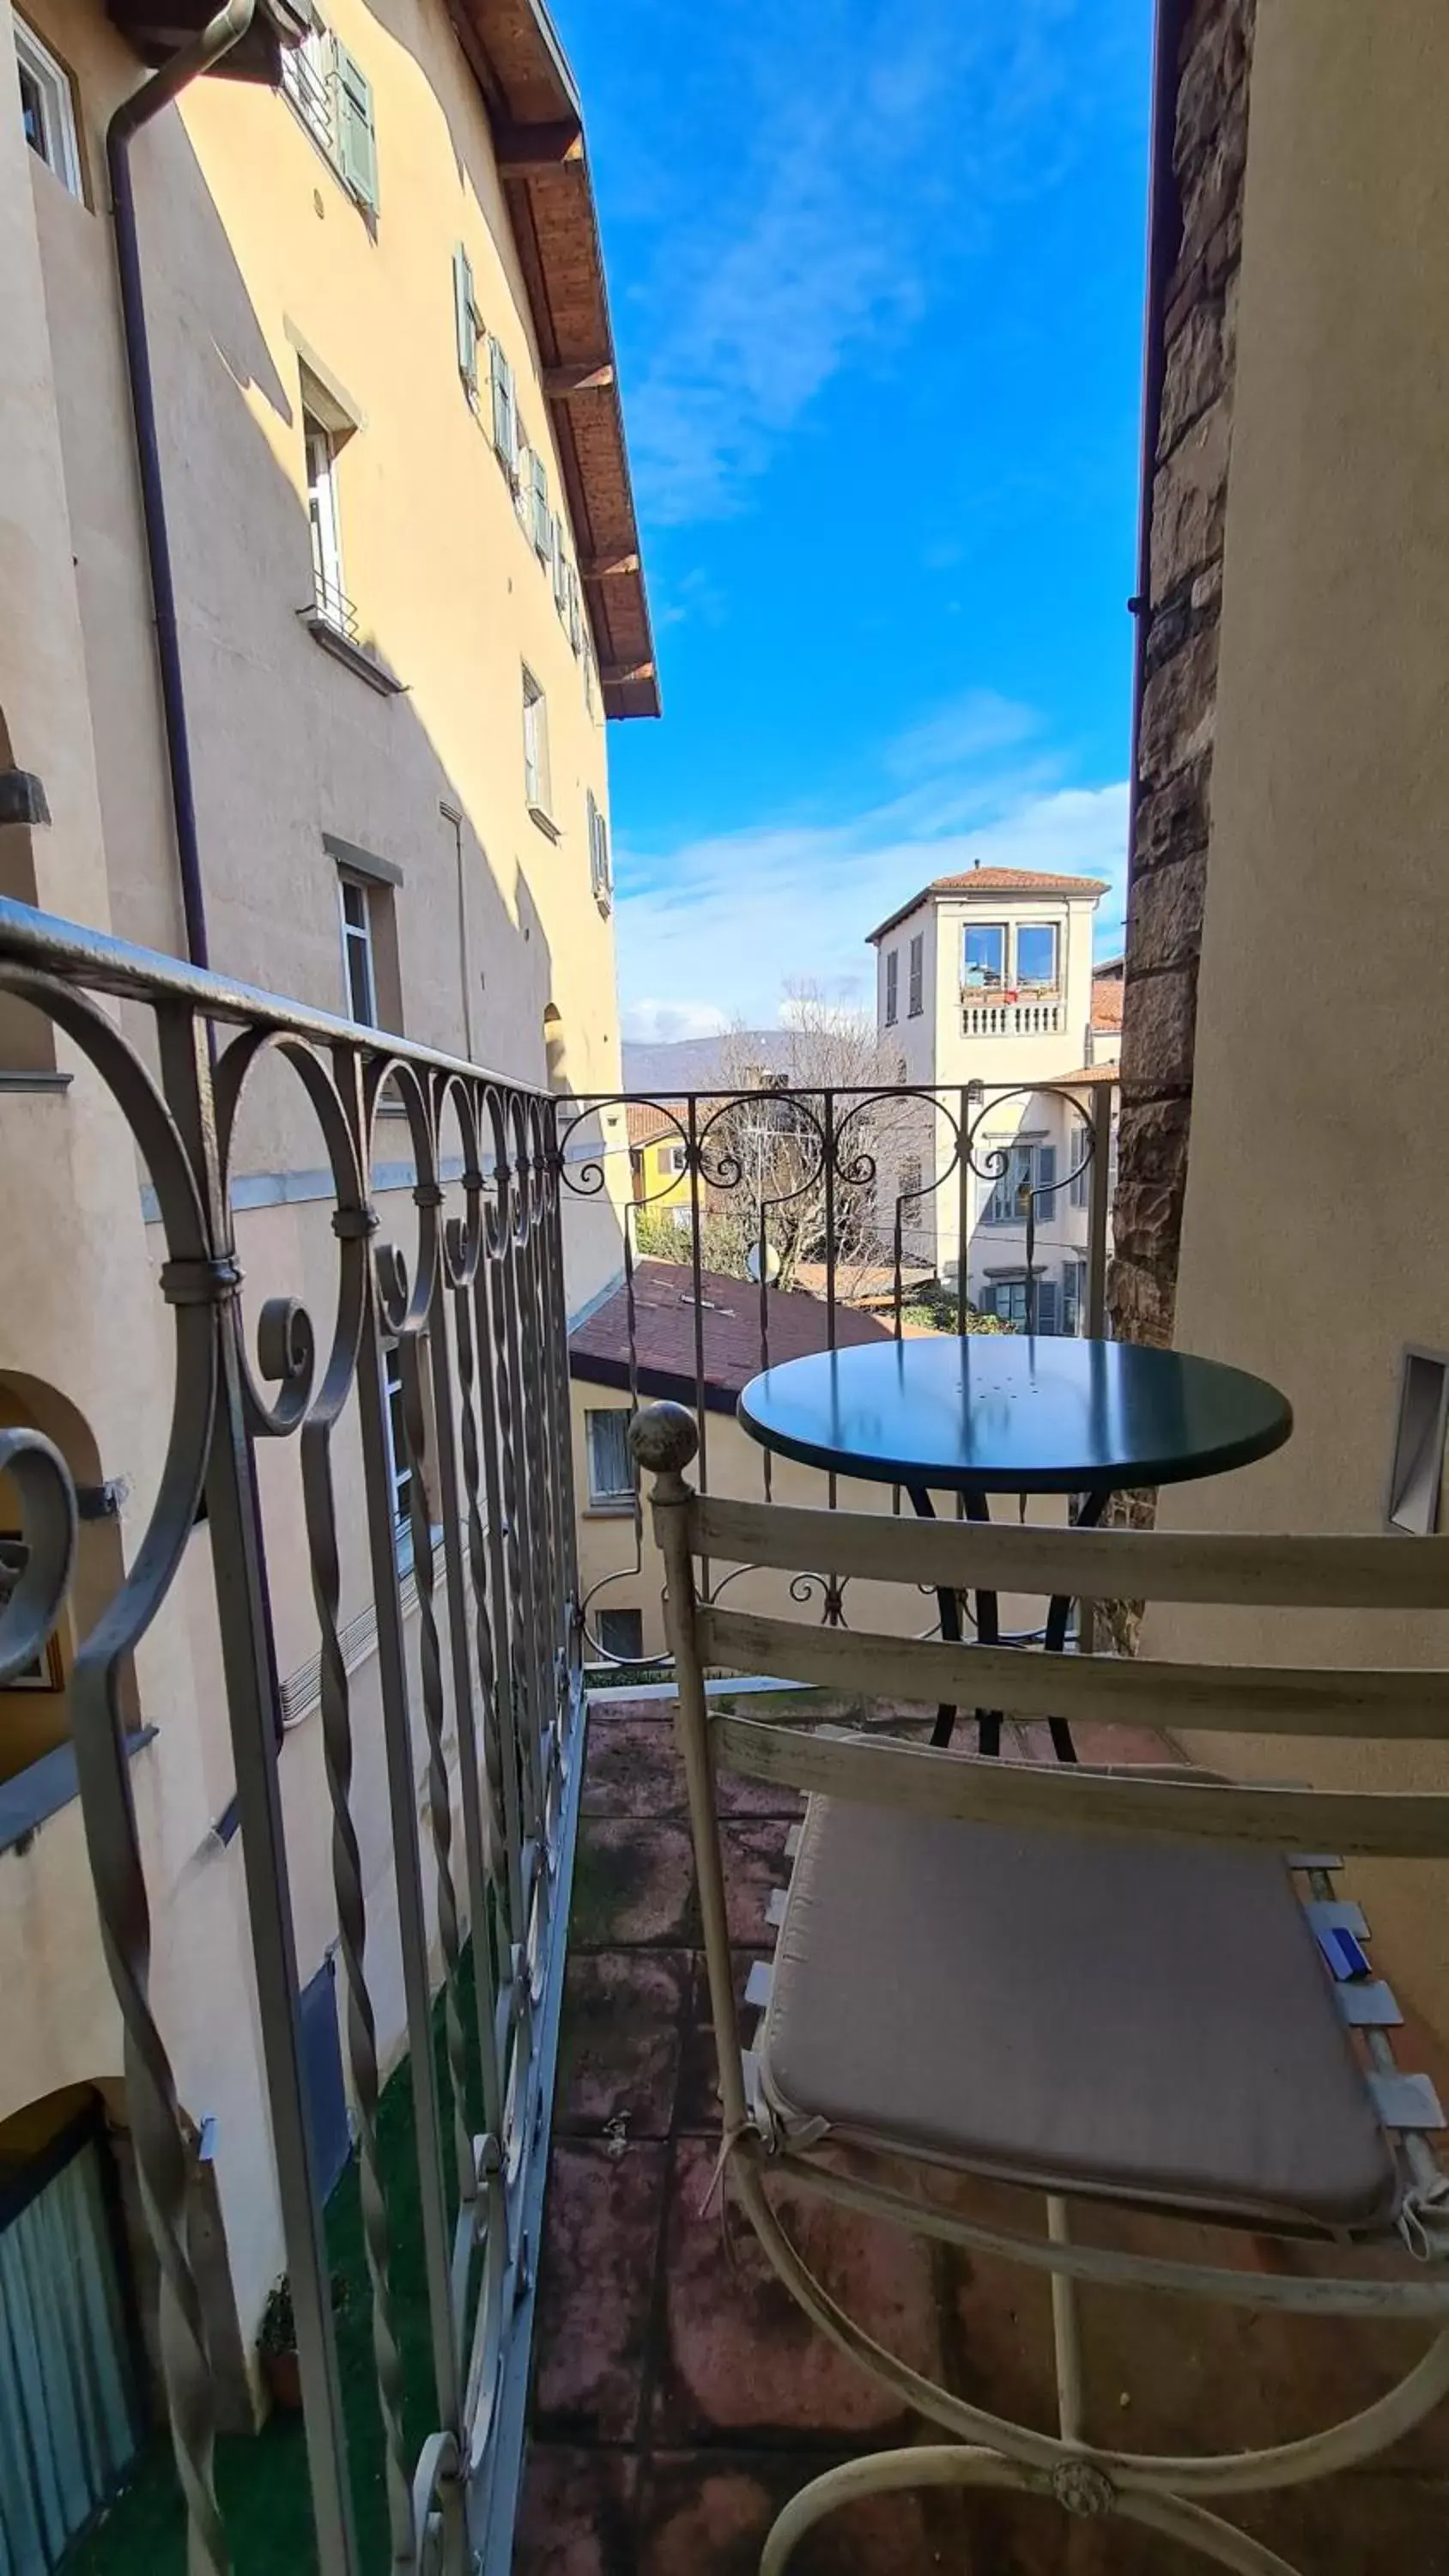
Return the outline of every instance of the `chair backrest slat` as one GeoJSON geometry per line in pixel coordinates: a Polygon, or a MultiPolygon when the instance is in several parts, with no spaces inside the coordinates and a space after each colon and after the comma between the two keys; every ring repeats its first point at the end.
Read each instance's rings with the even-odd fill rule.
{"type": "Polygon", "coordinates": [[[922,1521],[879,1514],[820,1511],[702,1496],[691,1506],[691,1544],[696,1552],[723,1563],[809,1571],[907,1584],[1049,1595],[1312,1608],[1449,1609],[1449,1538],[1140,1532],[922,1521]]]}
{"type": "Polygon", "coordinates": [[[699,1651],[705,1664],[926,1705],[943,1703],[1028,1716],[1243,1733],[1434,1740],[1449,1737],[1449,1673],[1438,1670],[1207,1665],[1104,1656],[1044,1656],[1007,1648],[912,1639],[778,1620],[746,1611],[701,1607],[695,1616],[699,1651]]]}
{"type": "Polygon", "coordinates": [[[1392,1858],[1449,1856],[1449,1793],[1341,1792],[1231,1784],[1068,1766],[982,1758],[879,1737],[724,1715],[708,1720],[714,1767],[779,1786],[1003,1826],[1108,1832],[1261,1844],[1287,1851],[1316,1849],[1392,1858]]]}

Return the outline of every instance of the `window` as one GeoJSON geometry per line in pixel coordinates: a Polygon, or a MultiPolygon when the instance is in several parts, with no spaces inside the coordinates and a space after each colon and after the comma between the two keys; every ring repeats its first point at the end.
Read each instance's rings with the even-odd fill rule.
{"type": "Polygon", "coordinates": [[[1081,1261],[1068,1261],[1063,1265],[1062,1278],[1061,1329],[1063,1334],[1073,1336],[1081,1334],[1085,1328],[1086,1284],[1086,1264],[1081,1261]]]}
{"type": "Polygon", "coordinates": [[[553,516],[549,506],[547,463],[538,450],[532,448],[530,455],[531,528],[532,542],[541,560],[547,565],[552,561],[555,540],[553,516]]]}
{"type": "Polygon", "coordinates": [[[1041,1276],[1036,1284],[1036,1332],[1041,1335],[1056,1336],[1061,1328],[1059,1322],[1059,1297],[1058,1282],[1041,1276]]]}
{"type": "Polygon", "coordinates": [[[978,990],[1000,990],[1005,984],[1007,933],[1004,923],[968,924],[963,935],[963,985],[978,990]]]}
{"type": "Polygon", "coordinates": [[[661,1146],[660,1151],[661,1168],[667,1173],[674,1176],[680,1176],[686,1173],[688,1166],[687,1146],[680,1142],[661,1146]]]}
{"type": "Polygon", "coordinates": [[[316,610],[325,623],[353,643],[357,637],[356,610],[346,593],[343,578],[337,484],[338,440],[335,433],[305,408],[303,415],[308,501],[316,610]]]}
{"type": "Polygon", "coordinates": [[[282,91],[344,184],[364,208],[375,214],[378,206],[376,137],[371,86],[359,63],[316,15],[300,47],[282,51],[282,91]]]}
{"type": "Polygon", "coordinates": [[[392,1491],[394,1525],[400,1533],[410,1529],[410,1512],[413,1478],[407,1437],[400,1351],[396,1342],[384,1347],[383,1360],[385,1404],[384,1417],[388,1470],[392,1491]]]}
{"type": "Polygon", "coordinates": [[[923,962],[924,934],[917,934],[912,937],[909,947],[908,1016],[920,1016],[923,1010],[923,962]]]}
{"type": "MultiPolygon", "coordinates": [[[[1035,1219],[1039,1225],[1051,1213],[1052,1197],[1056,1187],[1056,1147],[1020,1142],[1009,1147],[1006,1169],[988,1186],[980,1216],[981,1224],[997,1226],[1024,1224],[1027,1217],[1022,1195],[1029,1190],[1035,1194],[1035,1219]]],[[[1001,1146],[988,1147],[989,1167],[994,1167],[1001,1146]]]]}
{"type": "Polygon", "coordinates": [[[344,978],[344,997],[347,1013],[353,1020],[374,1028],[379,1025],[372,904],[374,891],[359,880],[343,876],[339,878],[344,978]]]}
{"type": "Polygon", "coordinates": [[[597,1622],[598,1640],[602,1652],[611,1658],[623,1662],[640,1662],[644,1660],[642,1612],[636,1608],[614,1608],[600,1611],[597,1622]]]}
{"type": "Polygon", "coordinates": [[[627,1441],[629,1414],[623,1407],[604,1410],[588,1410],[585,1415],[589,1501],[592,1508],[615,1509],[633,1506],[635,1489],[632,1464],[627,1441]]]}
{"type": "Polygon", "coordinates": [[[901,1158],[898,1173],[898,1190],[902,1225],[913,1225],[919,1223],[921,1211],[920,1196],[922,1177],[922,1163],[919,1155],[901,1158]]]}
{"type": "Polygon", "coordinates": [[[1068,1190],[1069,1205],[1074,1211],[1087,1211],[1091,1206],[1092,1161],[1087,1149],[1087,1139],[1079,1127],[1072,1138],[1070,1150],[1075,1166],[1069,1179],[1068,1190]]]}
{"type": "Polygon", "coordinates": [[[477,353],[480,328],[471,265],[462,246],[458,244],[453,251],[453,278],[456,345],[458,369],[470,401],[476,398],[478,382],[477,353]]]}
{"type": "Polygon", "coordinates": [[[884,1011],[885,1026],[896,1025],[898,1013],[899,950],[893,949],[886,953],[884,964],[885,998],[884,1011]]]}
{"type": "Polygon", "coordinates": [[[1056,924],[1019,924],[1016,933],[1016,978],[1018,985],[1055,989],[1058,981],[1058,929],[1056,924]]]}
{"type": "Polygon", "coordinates": [[[553,524],[553,584],[555,605],[562,621],[567,625],[569,590],[572,573],[565,546],[562,517],[555,517],[553,524]]]}
{"type": "Polygon", "coordinates": [[[73,91],[67,73],[37,35],[18,17],[14,26],[23,130],[27,144],[76,198],[83,197],[73,91]]]}
{"type": "Polygon", "coordinates": [[[600,910],[606,914],[610,911],[612,903],[612,874],[607,821],[594,799],[592,791],[587,791],[586,802],[592,892],[600,910]]]}
{"type": "Polygon", "coordinates": [[[511,481],[516,484],[519,472],[519,439],[514,372],[498,341],[490,337],[489,356],[493,440],[495,449],[511,481]]]}
{"type": "Polygon", "coordinates": [[[1027,1282],[1023,1275],[1010,1279],[988,1280],[982,1292],[980,1311],[998,1316],[1001,1320],[1024,1330],[1027,1318],[1027,1282]]]}
{"type": "Polygon", "coordinates": [[[526,801],[534,818],[548,823],[551,802],[546,701],[537,681],[525,666],[523,673],[523,728],[526,801]]]}
{"type": "MultiPolygon", "coordinates": [[[[565,617],[571,646],[576,657],[583,653],[583,627],[580,583],[576,567],[570,563],[568,570],[567,595],[565,617]]],[[[587,662],[585,668],[585,682],[586,700],[591,707],[591,694],[587,662]]]]}

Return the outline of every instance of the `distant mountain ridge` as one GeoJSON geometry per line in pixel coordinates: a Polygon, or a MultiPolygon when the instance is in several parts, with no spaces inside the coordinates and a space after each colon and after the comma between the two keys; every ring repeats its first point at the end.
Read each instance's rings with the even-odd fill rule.
{"type": "Polygon", "coordinates": [[[672,1096],[682,1092],[705,1090],[720,1082],[725,1053],[735,1069],[747,1061],[771,1069],[788,1070],[792,1033],[778,1029],[742,1032],[732,1030],[719,1036],[654,1043],[625,1040],[622,1047],[623,1089],[672,1096]]]}

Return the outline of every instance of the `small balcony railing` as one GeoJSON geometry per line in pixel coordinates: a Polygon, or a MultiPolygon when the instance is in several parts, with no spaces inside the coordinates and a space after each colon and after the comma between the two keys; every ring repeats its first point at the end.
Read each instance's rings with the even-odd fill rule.
{"type": "MultiPolygon", "coordinates": [[[[236,1795],[182,1879],[214,1866],[238,1825],[251,1982],[205,1995],[226,2049],[259,2047],[269,2140],[238,2173],[253,2237],[277,2222],[299,2360],[316,2564],[324,2576],[353,2576],[363,2563],[458,2576],[498,2553],[516,2474],[579,1769],[581,1678],[555,1102],[472,1066],[138,950],[0,901],[0,992],[42,1014],[78,1066],[74,1113],[110,1132],[118,1196],[104,1225],[81,1212],[45,1255],[94,1318],[115,1318],[115,1388],[159,1417],[155,1494],[132,1497],[106,1600],[75,1584],[78,1462],[35,1428],[0,1432],[0,1463],[23,1504],[22,1560],[0,1606],[0,1676],[30,1670],[65,1623],[67,1712],[102,1947],[125,2039],[127,2122],[159,2286],[159,2354],[193,2576],[221,2576],[229,2553],[212,2467],[217,2410],[203,2281],[187,2226],[198,2152],[175,2076],[177,1887],[157,1793],[132,1792],[133,1764],[174,1761],[195,1795],[198,1761],[226,1764],[236,1795]],[[335,1942],[366,2267],[375,2404],[345,2406],[299,2005],[299,1919],[335,1942]],[[259,1120],[294,1182],[286,1214],[298,1292],[255,1299],[243,1270],[277,1252],[279,1237],[247,1231],[247,1119],[259,1120]],[[182,1688],[156,1738],[135,1726],[137,1692],[200,1615],[224,1683],[225,1716],[182,1688]],[[135,1299],[154,1293],[168,1322],[166,1375],[152,1390],[135,1299]],[[312,1660],[284,1684],[278,1620],[285,1595],[312,1660]],[[402,2058],[405,2129],[378,2119],[387,2057],[402,2058]],[[399,2278],[399,2208],[421,2238],[420,2277],[399,2278]],[[360,2551],[356,2500],[364,2490],[388,2537],[360,2551]],[[208,1615],[191,1541],[201,1521],[213,1579],[208,1615]],[[377,1127],[384,1088],[407,1129],[377,1127]]],[[[24,1110],[11,1103],[7,1204],[45,1204],[13,1159],[24,1110]]],[[[27,1317],[11,1308],[7,1353],[25,1367],[27,1317]]],[[[50,1829],[7,1867],[46,1871],[50,1829]]],[[[229,1934],[190,1971],[192,1983],[231,1955],[229,1934]]]]}
{"type": "Polygon", "coordinates": [[[1064,1034],[1067,1026],[1065,1002],[1058,996],[990,997],[963,990],[962,1003],[962,1035],[974,1038],[1004,1038],[1035,1037],[1064,1034]]]}
{"type": "MultiPolygon", "coordinates": [[[[663,1394],[690,1405],[700,1439],[694,1473],[702,1490],[721,1490],[711,1461],[732,1387],[802,1347],[835,1349],[848,1316],[868,1315],[895,1337],[933,1330],[1105,1334],[1116,1090],[1112,1081],[947,1086],[777,1087],[767,1076],[759,1087],[729,1092],[607,1095],[574,1102],[560,1113],[561,1180],[566,1231],[572,1207],[607,1195],[611,1153],[631,1167],[623,1224],[622,1324],[609,1360],[633,1407],[663,1394]],[[683,1328],[670,1330],[666,1362],[641,1323],[640,1260],[674,1266],[683,1328]],[[818,1320],[792,1312],[789,1353],[777,1347],[775,1289],[815,1301],[818,1320]],[[1057,1136],[1049,1164],[1033,1136],[1045,1122],[1057,1136]],[[648,1151],[627,1152],[629,1114],[648,1151]]],[[[623,1490],[602,1508],[633,1511],[633,1555],[584,1592],[585,1652],[596,1669],[636,1660],[609,1649],[604,1615],[640,1590],[646,1539],[640,1498],[623,1490]]],[[[817,1577],[810,1597],[826,1620],[846,1620],[845,1587],[817,1577]]],[[[751,1494],[772,1495],[773,1465],[766,1451],[751,1459],[751,1494]]],[[[832,1508],[852,1498],[822,1474],[815,1502],[832,1508]]]]}

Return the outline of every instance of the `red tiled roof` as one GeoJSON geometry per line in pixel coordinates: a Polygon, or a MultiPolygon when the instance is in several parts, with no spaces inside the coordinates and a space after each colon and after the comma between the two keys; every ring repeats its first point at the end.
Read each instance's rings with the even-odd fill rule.
{"type": "Polygon", "coordinates": [[[984,867],[934,880],[868,935],[870,942],[877,941],[933,895],[1061,894],[1098,897],[1109,890],[1108,881],[1083,876],[995,867],[984,867]]]}
{"type": "Polygon", "coordinates": [[[654,1103],[630,1100],[626,1105],[627,1132],[630,1145],[637,1147],[664,1140],[683,1142],[685,1135],[685,1121],[683,1107],[673,1116],[663,1107],[654,1103]]]}
{"type": "Polygon", "coordinates": [[[1120,1068],[1116,1061],[1082,1068],[1063,1074],[1053,1074],[1050,1079],[1052,1087],[1085,1084],[1116,1083],[1120,1081],[1120,1068]]]}
{"type": "MultiPolygon", "coordinates": [[[[635,1341],[638,1383],[642,1394],[692,1405],[696,1402],[694,1281],[691,1266],[648,1259],[639,1265],[634,1275],[635,1341]]],[[[707,1409],[733,1416],[739,1392],[765,1365],[761,1347],[760,1289],[746,1280],[705,1272],[699,1285],[703,1309],[704,1403],[707,1409]]],[[[630,1381],[627,1294],[623,1284],[569,1336],[570,1376],[585,1382],[627,1391],[630,1381]]],[[[797,1291],[766,1290],[770,1365],[823,1350],[829,1345],[825,1302],[797,1291]]],[[[841,1347],[887,1338],[886,1327],[872,1316],[841,1306],[836,1311],[836,1342],[841,1347]]]]}
{"type": "Polygon", "coordinates": [[[1092,992],[1091,1024],[1094,1029],[1106,1031],[1119,1031],[1123,1024],[1124,985],[1121,980],[1110,975],[1094,977],[1092,992]]]}

